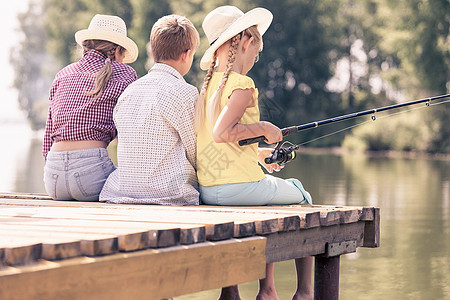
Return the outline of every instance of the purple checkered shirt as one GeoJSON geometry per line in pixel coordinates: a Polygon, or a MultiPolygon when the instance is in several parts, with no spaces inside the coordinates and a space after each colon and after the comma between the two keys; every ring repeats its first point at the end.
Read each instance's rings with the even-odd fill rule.
{"type": "Polygon", "coordinates": [[[53,144],[60,141],[72,141],[89,140],[104,141],[107,145],[118,135],[113,120],[113,110],[119,97],[128,85],[137,79],[136,72],[132,67],[112,60],[113,75],[100,96],[96,99],[92,96],[85,95],[94,88],[95,75],[105,64],[106,56],[95,50],[90,50],[77,62],[69,65],[56,74],[54,81],[50,90],[48,116],[46,124],[43,147],[43,155],[45,156],[53,144]]]}

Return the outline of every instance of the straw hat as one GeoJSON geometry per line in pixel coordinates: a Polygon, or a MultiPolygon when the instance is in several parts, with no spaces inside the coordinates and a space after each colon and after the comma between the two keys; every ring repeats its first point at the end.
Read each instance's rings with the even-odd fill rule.
{"type": "Polygon", "coordinates": [[[256,8],[251,10],[244,14],[241,10],[233,6],[221,6],[210,12],[205,18],[202,25],[210,46],[206,51],[201,59],[200,66],[203,71],[208,69],[214,53],[220,46],[242,31],[254,25],[257,25],[258,30],[262,36],[271,24],[273,17],[272,13],[268,10],[263,8],[256,8]]]}
{"type": "Polygon", "coordinates": [[[126,63],[132,63],[138,58],[138,47],[134,41],[127,37],[127,31],[125,22],[120,17],[114,16],[97,14],[92,19],[88,28],[88,29],[81,30],[75,33],[75,40],[81,47],[83,41],[91,39],[104,40],[115,43],[126,49],[125,56],[123,62],[126,63]]]}

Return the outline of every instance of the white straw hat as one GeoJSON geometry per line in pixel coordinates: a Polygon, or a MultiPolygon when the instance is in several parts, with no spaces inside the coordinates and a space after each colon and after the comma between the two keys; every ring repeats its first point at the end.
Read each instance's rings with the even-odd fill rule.
{"type": "Polygon", "coordinates": [[[123,62],[126,63],[132,63],[138,58],[138,47],[134,41],[127,37],[127,31],[125,22],[119,16],[102,15],[98,14],[93,17],[88,28],[88,29],[81,30],[75,33],[75,39],[78,44],[82,46],[83,41],[91,39],[104,40],[117,44],[126,49],[125,56],[123,62]]]}
{"type": "Polygon", "coordinates": [[[256,25],[261,35],[263,35],[271,24],[273,17],[272,13],[268,10],[264,8],[256,8],[251,10],[244,14],[241,10],[233,6],[221,6],[210,12],[205,18],[202,25],[210,46],[206,51],[201,59],[200,66],[202,70],[207,70],[211,62],[214,53],[220,46],[233,37],[251,26],[256,25]]]}

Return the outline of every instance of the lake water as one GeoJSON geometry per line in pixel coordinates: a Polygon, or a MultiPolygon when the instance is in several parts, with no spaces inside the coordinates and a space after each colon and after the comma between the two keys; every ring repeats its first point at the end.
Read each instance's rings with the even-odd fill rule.
{"type": "MultiPolygon", "coordinates": [[[[443,159],[371,157],[362,155],[342,155],[301,153],[278,176],[286,178],[295,177],[300,179],[311,194],[315,204],[360,206],[367,205],[381,207],[381,248],[359,248],[355,254],[342,255],[340,274],[340,299],[450,299],[450,160],[443,159]]],[[[2,143],[0,154],[0,191],[9,192],[44,192],[42,180],[43,159],[40,151],[41,147],[40,135],[35,136],[20,125],[0,125],[0,136],[2,143]]],[[[295,289],[295,272],[293,260],[275,264],[275,275],[277,290],[280,299],[290,299],[295,289]]],[[[254,299],[257,291],[257,281],[240,285],[241,299],[254,299]]],[[[176,300],[199,299],[217,299],[220,290],[213,290],[175,298],[176,300]]]]}

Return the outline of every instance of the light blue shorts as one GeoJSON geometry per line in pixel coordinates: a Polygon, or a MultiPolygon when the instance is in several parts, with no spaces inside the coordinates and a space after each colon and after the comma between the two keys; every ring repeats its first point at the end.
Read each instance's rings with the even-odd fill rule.
{"type": "Polygon", "coordinates": [[[108,155],[106,148],[91,148],[71,151],[57,152],[48,152],[44,169],[44,183],[46,191],[50,197],[56,200],[98,201],[99,195],[106,180],[110,173],[116,169],[108,155]]]}
{"type": "Polygon", "coordinates": [[[282,179],[269,175],[265,175],[266,177],[260,181],[254,182],[230,184],[218,185],[206,187],[200,185],[200,198],[203,204],[211,205],[234,206],[251,206],[274,205],[301,204],[312,204],[312,199],[309,193],[303,187],[300,181],[296,179],[282,179]]]}

